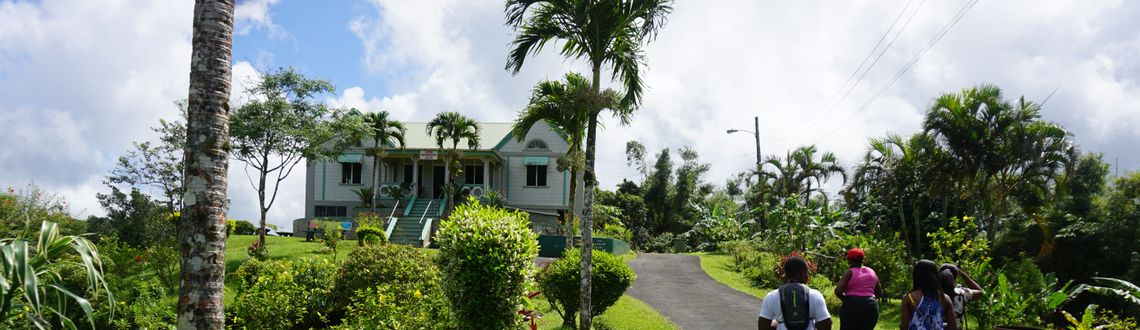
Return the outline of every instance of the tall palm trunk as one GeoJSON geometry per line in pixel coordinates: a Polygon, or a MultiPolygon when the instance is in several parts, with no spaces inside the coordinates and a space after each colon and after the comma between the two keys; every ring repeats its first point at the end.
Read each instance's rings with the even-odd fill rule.
{"type": "MultiPolygon", "coordinates": [[[[596,185],[595,174],[595,163],[597,120],[601,109],[594,109],[595,105],[591,101],[589,118],[587,125],[587,145],[585,158],[584,185],[584,205],[580,225],[582,239],[581,254],[581,281],[580,285],[581,299],[580,324],[579,329],[588,330],[592,327],[591,304],[591,275],[592,253],[593,246],[592,241],[592,226],[594,191],[596,185]]],[[[601,61],[594,61],[592,69],[592,88],[596,98],[600,92],[600,77],[601,61]]]]}
{"type": "MultiPolygon", "coordinates": [[[[377,149],[373,156],[374,165],[373,163],[373,173],[371,186],[372,190],[372,195],[370,199],[370,206],[371,212],[376,213],[376,198],[379,193],[379,186],[380,164],[381,152],[377,149]]],[[[379,149],[379,141],[376,144],[379,149]]]]}
{"type": "Polygon", "coordinates": [[[570,171],[571,180],[570,185],[568,213],[564,224],[566,236],[566,248],[573,246],[574,235],[572,227],[575,215],[577,181],[577,175],[578,171],[576,165],[572,165],[570,171]]]}
{"type": "Polygon", "coordinates": [[[229,128],[228,124],[232,50],[234,0],[197,0],[194,9],[192,48],[188,102],[187,141],[184,157],[185,164],[186,188],[184,213],[178,229],[180,257],[180,284],[178,306],[178,329],[220,329],[224,328],[223,297],[225,264],[224,259],[226,231],[228,150],[229,128]]]}

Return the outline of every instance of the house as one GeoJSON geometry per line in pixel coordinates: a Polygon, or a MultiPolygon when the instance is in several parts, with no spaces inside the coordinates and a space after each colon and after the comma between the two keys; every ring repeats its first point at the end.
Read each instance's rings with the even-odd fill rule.
{"type": "MultiPolygon", "coordinates": [[[[559,221],[568,211],[570,178],[569,171],[557,171],[557,158],[566,154],[569,147],[561,131],[553,129],[544,122],[538,122],[521,142],[511,135],[512,123],[480,123],[480,147],[467,150],[465,140],[460,143],[462,171],[458,178],[461,193],[481,198],[496,193],[503,199],[506,207],[529,212],[533,230],[540,232],[557,231],[559,221]]],[[[405,149],[387,148],[380,160],[380,170],[377,184],[380,216],[398,218],[391,234],[393,241],[420,242],[426,238],[431,225],[443,212],[443,192],[441,188],[450,174],[445,164],[446,151],[439,148],[432,137],[426,134],[426,123],[406,123],[405,149]],[[400,187],[401,196],[393,196],[387,187],[400,187]]],[[[365,151],[373,147],[373,141],[365,140],[360,146],[344,152],[335,160],[307,161],[306,170],[305,217],[294,221],[294,232],[304,232],[307,219],[340,219],[347,227],[357,213],[368,210],[356,192],[372,186],[374,158],[365,151]]],[[[581,210],[583,186],[579,172],[578,198],[576,210],[581,210]]]]}

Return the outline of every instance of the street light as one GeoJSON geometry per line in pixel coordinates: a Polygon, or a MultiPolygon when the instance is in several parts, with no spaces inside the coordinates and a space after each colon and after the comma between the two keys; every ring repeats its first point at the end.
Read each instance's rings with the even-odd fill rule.
{"type": "Polygon", "coordinates": [[[755,131],[752,131],[740,129],[729,129],[725,132],[728,134],[739,132],[746,132],[754,134],[756,145],[756,164],[758,169],[762,164],[759,134],[758,123],[758,116],[754,118],[755,131]]]}

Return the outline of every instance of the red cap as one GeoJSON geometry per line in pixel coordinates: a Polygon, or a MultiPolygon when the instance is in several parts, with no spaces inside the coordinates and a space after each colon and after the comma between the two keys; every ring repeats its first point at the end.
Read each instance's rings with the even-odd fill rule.
{"type": "Polygon", "coordinates": [[[863,259],[865,255],[863,250],[859,248],[851,248],[847,253],[847,258],[853,260],[861,260],[863,259]]]}

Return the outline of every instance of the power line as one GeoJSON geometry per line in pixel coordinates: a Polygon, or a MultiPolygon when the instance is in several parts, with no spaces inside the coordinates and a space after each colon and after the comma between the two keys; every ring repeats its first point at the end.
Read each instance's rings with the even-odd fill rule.
{"type": "MultiPolygon", "coordinates": [[[[939,41],[949,32],[952,27],[958,23],[979,0],[972,0],[955,14],[956,15],[942,28],[937,35],[926,44],[911,60],[880,88],[869,99],[864,102],[849,116],[843,120],[839,121],[840,125],[849,121],[856,115],[864,111],[900,78],[911,68],[939,41]]],[[[827,131],[825,135],[815,140],[812,144],[815,144],[831,135],[839,127],[834,127],[827,131]]]]}
{"type": "Polygon", "coordinates": [[[818,115],[823,114],[822,118],[826,118],[853,90],[865,77],[901,35],[904,30],[908,27],[917,13],[921,8],[926,0],[921,1],[914,9],[908,17],[906,21],[881,51],[879,51],[879,47],[894,28],[910,6],[913,0],[910,0],[898,14],[873,48],[864,58],[859,65],[839,88],[806,120],[800,123],[807,123],[807,125],[801,124],[788,131],[793,133],[792,137],[794,137],[807,128],[811,128],[817,120],[818,115]],[[875,58],[864,70],[864,66],[873,55],[875,58]],[[843,96],[838,99],[834,98],[843,92],[843,96]],[[850,82],[858,75],[858,76],[854,83],[850,82]],[[826,108],[826,111],[820,112],[826,108]]]}

